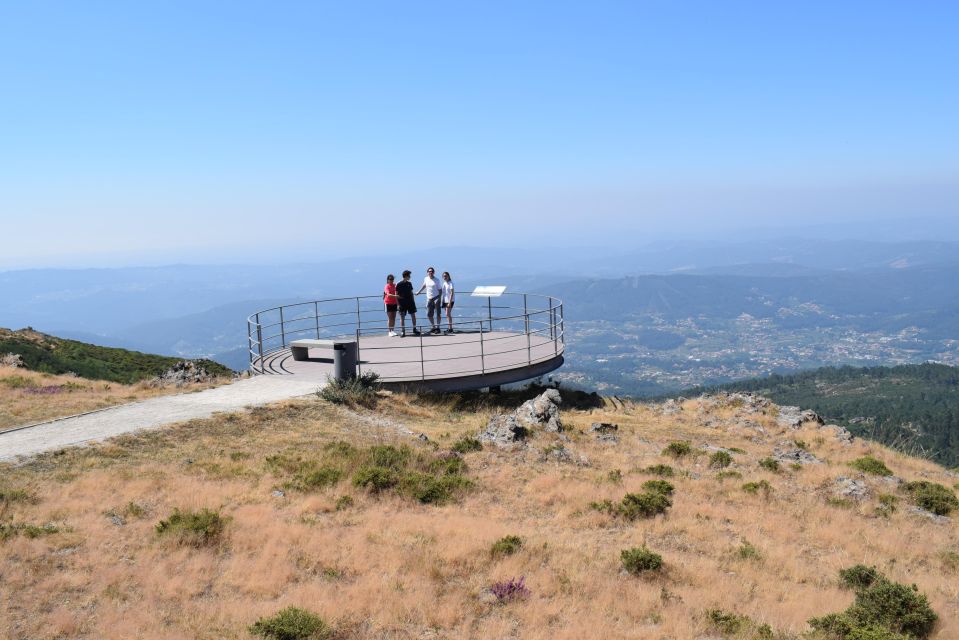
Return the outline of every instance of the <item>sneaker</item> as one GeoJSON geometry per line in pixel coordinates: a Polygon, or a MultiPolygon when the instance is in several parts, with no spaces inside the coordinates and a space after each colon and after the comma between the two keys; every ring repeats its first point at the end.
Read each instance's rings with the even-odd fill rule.
{"type": "Polygon", "coordinates": [[[451,335],[453,334],[453,330],[449,329],[448,329],[444,331],[444,335],[451,335]]]}
{"type": "Polygon", "coordinates": [[[430,332],[432,334],[439,335],[441,331],[440,330],[438,327],[433,327],[430,332]]]}
{"type": "Polygon", "coordinates": [[[398,335],[393,331],[389,331],[388,336],[389,337],[395,337],[398,335]]]}
{"type": "Polygon", "coordinates": [[[414,336],[415,335],[421,335],[421,333],[418,328],[413,328],[412,332],[414,336]]]}
{"type": "Polygon", "coordinates": [[[406,337],[406,333],[404,330],[400,335],[399,337],[404,338],[406,337]]]}

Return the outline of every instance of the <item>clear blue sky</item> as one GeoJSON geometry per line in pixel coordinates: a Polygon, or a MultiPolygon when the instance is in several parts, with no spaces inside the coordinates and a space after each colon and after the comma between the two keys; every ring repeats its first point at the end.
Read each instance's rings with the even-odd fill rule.
{"type": "Polygon", "coordinates": [[[953,2],[388,2],[0,2],[0,212],[6,237],[1,267],[69,263],[80,264],[196,255],[239,256],[254,247],[311,246],[319,255],[348,253],[337,233],[367,252],[398,244],[409,246],[624,243],[697,229],[758,225],[769,227],[905,216],[959,217],[959,3],[953,2]]]}

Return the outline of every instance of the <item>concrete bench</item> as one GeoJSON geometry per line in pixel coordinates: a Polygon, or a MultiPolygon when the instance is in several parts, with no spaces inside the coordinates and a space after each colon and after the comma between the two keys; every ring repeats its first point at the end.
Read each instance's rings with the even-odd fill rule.
{"type": "Polygon", "coordinates": [[[309,360],[309,349],[326,349],[331,351],[331,358],[322,360],[332,361],[334,370],[333,377],[339,379],[353,378],[356,374],[357,352],[357,344],[355,340],[339,339],[297,339],[289,343],[293,359],[297,361],[309,360]]]}

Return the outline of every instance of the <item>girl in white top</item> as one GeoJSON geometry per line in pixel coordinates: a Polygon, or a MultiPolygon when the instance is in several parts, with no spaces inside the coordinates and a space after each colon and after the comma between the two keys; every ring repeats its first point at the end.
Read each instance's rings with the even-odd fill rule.
{"type": "Polygon", "coordinates": [[[448,330],[444,333],[449,334],[453,333],[452,311],[454,304],[454,285],[449,272],[443,272],[442,276],[443,280],[442,285],[442,297],[443,307],[446,311],[446,315],[448,324],[448,330]]]}

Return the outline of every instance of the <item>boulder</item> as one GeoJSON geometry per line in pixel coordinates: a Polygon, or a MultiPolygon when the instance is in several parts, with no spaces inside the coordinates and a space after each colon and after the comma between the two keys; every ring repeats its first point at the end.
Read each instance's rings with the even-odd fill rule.
{"type": "Polygon", "coordinates": [[[516,419],[530,428],[542,427],[546,432],[561,432],[563,427],[559,414],[559,405],[563,402],[558,390],[551,387],[535,398],[524,403],[514,412],[516,419]]]}
{"type": "Polygon", "coordinates": [[[501,447],[508,447],[525,440],[529,432],[527,428],[519,424],[514,414],[499,414],[491,417],[485,429],[476,436],[481,442],[488,443],[501,447]]]}
{"type": "Polygon", "coordinates": [[[674,415],[679,413],[682,411],[682,407],[677,402],[675,399],[668,399],[662,406],[660,410],[663,415],[674,415]]]}
{"type": "Polygon", "coordinates": [[[0,366],[16,368],[23,368],[25,364],[21,355],[13,353],[10,353],[0,356],[0,366]]]}
{"type": "Polygon", "coordinates": [[[597,422],[592,424],[590,428],[590,432],[595,433],[601,434],[614,433],[618,431],[618,425],[611,423],[601,423],[597,422]]]}
{"type": "Polygon", "coordinates": [[[916,506],[908,506],[908,512],[914,515],[926,518],[935,523],[940,524],[948,524],[951,522],[951,518],[947,516],[939,515],[916,506]]]}

